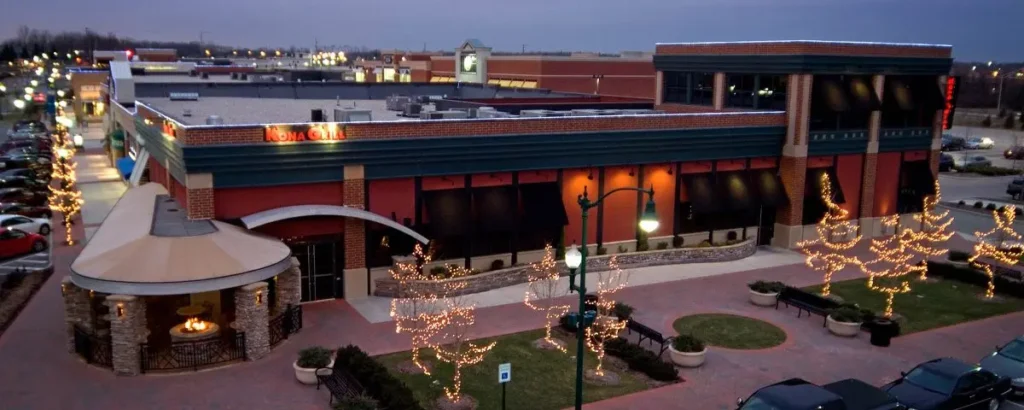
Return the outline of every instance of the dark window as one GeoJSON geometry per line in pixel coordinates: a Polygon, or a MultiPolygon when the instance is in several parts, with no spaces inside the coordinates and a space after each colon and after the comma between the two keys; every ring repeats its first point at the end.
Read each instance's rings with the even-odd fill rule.
{"type": "Polygon", "coordinates": [[[690,73],[686,72],[681,72],[667,71],[663,73],[663,80],[664,86],[662,98],[665,103],[679,103],[684,104],[688,103],[689,85],[689,79],[690,73]]]}
{"type": "Polygon", "coordinates": [[[690,104],[701,105],[714,105],[714,73],[708,72],[701,72],[699,73],[692,73],[693,92],[690,100],[690,104]]]}
{"type": "Polygon", "coordinates": [[[880,104],[874,92],[870,87],[870,77],[864,76],[821,75],[815,76],[812,88],[812,95],[810,121],[810,131],[847,130],[855,130],[869,128],[871,112],[877,110],[880,104]]]}
{"type": "Polygon", "coordinates": [[[412,254],[416,240],[410,236],[397,230],[382,225],[370,224],[374,225],[367,234],[369,238],[369,248],[370,267],[380,267],[391,266],[393,262],[392,256],[406,256],[412,254]]]}
{"type": "Polygon", "coordinates": [[[694,212],[690,202],[680,202],[678,205],[680,218],[678,222],[678,231],[684,234],[688,233],[707,232],[712,230],[714,225],[714,219],[712,215],[694,212]]]}
{"type": "Polygon", "coordinates": [[[897,200],[897,212],[902,214],[909,213],[915,213],[923,211],[923,201],[926,196],[934,194],[934,178],[927,161],[913,161],[901,163],[899,176],[900,182],[897,200]]]}
{"type": "Polygon", "coordinates": [[[725,105],[729,107],[756,108],[755,103],[755,97],[757,85],[757,76],[749,74],[732,74],[727,76],[725,105]]]}
{"type": "Polygon", "coordinates": [[[881,124],[882,128],[929,127],[933,124],[935,112],[942,107],[942,95],[935,77],[931,76],[886,76],[885,81],[884,93],[882,101],[882,111],[881,124]]]}

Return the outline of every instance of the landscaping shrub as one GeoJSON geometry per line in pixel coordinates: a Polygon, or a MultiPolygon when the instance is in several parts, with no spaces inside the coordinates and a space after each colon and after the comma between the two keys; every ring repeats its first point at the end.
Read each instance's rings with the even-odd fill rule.
{"type": "Polygon", "coordinates": [[[1014,212],[1015,216],[1020,216],[1024,215],[1024,210],[1023,210],[1020,208],[1014,208],[1014,212]]]}
{"type": "Polygon", "coordinates": [[[840,322],[853,323],[864,322],[864,312],[858,308],[848,305],[843,305],[837,308],[833,309],[829,313],[833,320],[840,322]]]}
{"type": "Polygon", "coordinates": [[[672,247],[675,248],[681,248],[684,246],[684,242],[685,242],[683,237],[677,235],[672,237],[672,247]]]}
{"type": "Polygon", "coordinates": [[[444,266],[436,266],[432,268],[431,268],[429,272],[431,276],[439,277],[443,277],[447,275],[447,268],[444,266]]]}
{"type": "Polygon", "coordinates": [[[999,176],[1016,175],[1020,174],[1020,171],[1015,169],[995,166],[981,165],[973,165],[971,166],[958,168],[958,172],[967,172],[987,176],[999,176]]]}
{"type": "Polygon", "coordinates": [[[1008,116],[1007,116],[1004,123],[1004,127],[1005,129],[1012,130],[1015,126],[1015,119],[1014,115],[1010,115],[1008,116]]]}
{"type": "MultiPolygon", "coordinates": [[[[987,286],[988,278],[984,273],[969,267],[960,267],[947,263],[928,261],[928,276],[952,280],[973,285],[983,288],[987,286]]],[[[1018,280],[1014,280],[1006,275],[1002,274],[997,274],[994,278],[996,293],[1020,298],[1024,298],[1024,282],[1018,280]]]]}
{"type": "Polygon", "coordinates": [[[626,253],[628,252],[628,248],[627,247],[623,245],[619,245],[617,249],[617,253],[626,253]]]}
{"type": "Polygon", "coordinates": [[[297,365],[300,367],[310,369],[315,369],[328,366],[331,360],[331,356],[333,352],[329,349],[319,346],[315,346],[299,350],[297,365]]]}
{"type": "Polygon", "coordinates": [[[685,334],[674,337],[672,343],[672,347],[677,351],[694,353],[703,351],[705,348],[705,343],[698,338],[691,335],[685,334]]]}
{"type": "Polygon", "coordinates": [[[759,281],[752,282],[748,284],[749,289],[759,293],[778,293],[782,291],[786,286],[784,283],[776,281],[767,281],[757,280],[759,281]]]}
{"type": "Polygon", "coordinates": [[[492,261],[490,266],[490,270],[493,271],[500,270],[505,268],[505,264],[504,260],[500,259],[495,259],[497,260],[492,261]]]}
{"type": "Polygon", "coordinates": [[[953,250],[948,253],[948,259],[951,261],[966,262],[972,254],[961,251],[953,250]]]}
{"type": "Polygon", "coordinates": [[[993,203],[990,203],[984,207],[987,210],[997,210],[997,206],[993,203]]]}
{"type": "Polygon", "coordinates": [[[342,398],[335,402],[333,408],[336,410],[376,410],[380,408],[378,401],[371,397],[366,395],[359,395],[357,396],[347,396],[342,398]]]}
{"type": "Polygon", "coordinates": [[[738,237],[738,234],[734,231],[729,231],[727,234],[726,239],[728,244],[728,241],[736,241],[738,237]]]}
{"type": "Polygon", "coordinates": [[[992,119],[991,116],[987,116],[986,118],[982,120],[981,125],[984,127],[991,127],[992,123],[992,119]]]}
{"type": "Polygon", "coordinates": [[[641,252],[650,250],[650,247],[647,234],[642,232],[641,232],[639,236],[636,248],[638,252],[641,252]]]}
{"type": "Polygon", "coordinates": [[[973,207],[979,209],[983,208],[984,206],[984,204],[980,201],[978,201],[974,203],[973,207]]]}
{"type": "Polygon", "coordinates": [[[964,200],[960,200],[958,203],[958,206],[963,206],[965,205],[965,201],[964,200]]]}
{"type": "Polygon", "coordinates": [[[675,381],[680,380],[675,366],[663,360],[656,354],[642,347],[634,345],[624,339],[617,338],[605,343],[606,353],[620,358],[627,363],[630,369],[643,373],[654,380],[663,381],[675,381]]]}
{"type": "Polygon", "coordinates": [[[697,247],[702,248],[711,247],[712,245],[712,243],[708,240],[703,240],[703,241],[699,243],[697,247]]]}
{"type": "Polygon", "coordinates": [[[417,402],[411,390],[403,383],[388,372],[387,368],[382,365],[356,346],[351,345],[338,349],[335,368],[348,371],[366,390],[366,394],[377,401],[380,408],[391,409],[423,410],[422,406],[417,402]]]}
{"type": "Polygon", "coordinates": [[[606,255],[607,253],[607,248],[603,247],[598,247],[597,250],[597,255],[606,255]]]}
{"type": "Polygon", "coordinates": [[[620,320],[624,320],[630,318],[632,314],[635,310],[635,308],[627,304],[620,302],[616,302],[613,308],[613,312],[620,320]]]}

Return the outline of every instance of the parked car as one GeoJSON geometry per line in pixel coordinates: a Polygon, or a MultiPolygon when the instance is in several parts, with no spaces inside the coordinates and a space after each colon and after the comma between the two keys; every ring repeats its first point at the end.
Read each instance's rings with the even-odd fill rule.
{"type": "Polygon", "coordinates": [[[998,375],[1010,378],[1013,389],[1011,397],[1018,400],[1024,398],[1024,336],[1020,336],[1001,347],[997,346],[995,351],[991,354],[981,359],[979,363],[982,368],[998,375]]]}
{"type": "Polygon", "coordinates": [[[954,161],[954,165],[961,168],[965,167],[980,166],[991,166],[992,164],[991,160],[988,159],[983,156],[979,155],[957,155],[953,157],[954,161]]]}
{"type": "Polygon", "coordinates": [[[32,218],[48,218],[52,217],[52,210],[47,206],[33,206],[17,203],[0,203],[0,214],[11,215],[20,215],[32,218]]]}
{"type": "Polygon", "coordinates": [[[42,235],[46,235],[50,233],[50,220],[45,218],[31,218],[19,215],[0,215],[0,227],[15,229],[26,232],[34,232],[42,235]]]}
{"type": "Polygon", "coordinates": [[[36,192],[48,192],[48,185],[46,181],[32,177],[18,176],[12,176],[8,177],[0,177],[0,188],[26,188],[36,192]]]}
{"type": "Polygon", "coordinates": [[[876,387],[856,379],[847,379],[820,386],[798,378],[794,378],[758,389],[748,399],[738,399],[738,410],[893,410],[906,409],[894,397],[876,387]]]}
{"type": "Polygon", "coordinates": [[[0,164],[4,164],[0,168],[1,169],[34,168],[50,168],[52,163],[50,158],[45,156],[25,154],[13,154],[0,157],[0,164]]]}
{"type": "Polygon", "coordinates": [[[910,408],[918,410],[963,409],[997,409],[1012,389],[1010,379],[992,372],[953,358],[941,358],[922,363],[908,372],[901,372],[902,377],[882,388],[910,408]]]}
{"type": "Polygon", "coordinates": [[[0,228],[0,258],[6,258],[44,251],[48,245],[45,237],[37,234],[21,231],[14,229],[0,228]]]}
{"type": "Polygon", "coordinates": [[[956,151],[963,150],[966,142],[963,138],[950,135],[947,134],[942,136],[942,140],[941,151],[956,151]]]}
{"type": "Polygon", "coordinates": [[[1013,146],[1005,150],[1003,154],[1004,158],[1009,159],[1024,159],[1024,146],[1013,146]]]}
{"type": "Polygon", "coordinates": [[[994,146],[994,142],[991,138],[985,137],[970,137],[966,139],[964,146],[965,149],[989,149],[994,146]]]}
{"type": "Polygon", "coordinates": [[[24,148],[33,148],[38,152],[52,152],[52,144],[49,140],[37,139],[18,139],[14,140],[10,140],[0,143],[0,153],[4,154],[13,153],[15,149],[24,148]]]}
{"type": "Polygon", "coordinates": [[[19,203],[34,206],[42,206],[46,204],[48,200],[47,194],[37,193],[25,188],[4,188],[0,190],[0,203],[8,202],[19,203]]]}
{"type": "Polygon", "coordinates": [[[27,167],[19,167],[3,170],[0,174],[0,179],[14,177],[22,177],[41,180],[45,183],[49,181],[52,173],[52,169],[50,166],[36,165],[30,165],[27,167]]]}
{"type": "Polygon", "coordinates": [[[939,167],[939,172],[947,172],[952,170],[954,166],[954,160],[951,154],[942,153],[940,154],[939,167]]]}
{"type": "Polygon", "coordinates": [[[1020,199],[1024,194],[1024,177],[1017,177],[1009,183],[1005,192],[1015,199],[1020,199]]]}
{"type": "Polygon", "coordinates": [[[35,120],[22,120],[15,123],[11,128],[8,134],[9,137],[19,133],[37,134],[46,133],[47,129],[41,121],[35,120]]]}

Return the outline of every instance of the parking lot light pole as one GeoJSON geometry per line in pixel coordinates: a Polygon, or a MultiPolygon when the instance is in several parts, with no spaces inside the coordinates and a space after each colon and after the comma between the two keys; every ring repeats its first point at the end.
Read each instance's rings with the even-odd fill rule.
{"type": "Polygon", "coordinates": [[[604,194],[595,201],[590,200],[585,186],[583,194],[578,196],[578,203],[581,209],[582,223],[581,241],[584,247],[581,252],[574,243],[565,254],[565,262],[570,271],[569,285],[570,293],[575,290],[579,295],[579,307],[577,319],[577,342],[576,365],[575,409],[582,410],[583,398],[584,350],[586,321],[584,319],[586,290],[585,286],[586,274],[587,238],[587,223],[589,210],[597,206],[610,195],[620,191],[632,191],[646,193],[649,198],[638,224],[640,229],[646,233],[650,233],[657,229],[659,224],[655,209],[654,194],[653,187],[647,189],[628,187],[615,189],[604,194]],[[575,284],[576,270],[579,270],[579,285],[575,284]]]}

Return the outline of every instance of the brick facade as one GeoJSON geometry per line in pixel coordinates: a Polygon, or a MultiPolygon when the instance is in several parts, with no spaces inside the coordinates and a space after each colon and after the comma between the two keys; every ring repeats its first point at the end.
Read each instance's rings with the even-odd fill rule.
{"type": "Polygon", "coordinates": [[[189,219],[210,219],[214,218],[214,192],[213,188],[192,188],[187,190],[187,215],[189,219]]]}
{"type": "Polygon", "coordinates": [[[777,223],[784,225],[794,226],[802,224],[804,189],[805,185],[807,157],[791,157],[787,156],[781,158],[779,166],[779,174],[789,198],[789,204],[778,209],[777,223]]]}
{"type": "Polygon", "coordinates": [[[877,171],[877,153],[866,153],[864,159],[864,164],[862,181],[861,186],[860,217],[863,218],[873,217],[875,187],[875,183],[877,171]]]}
{"type": "MultiPolygon", "coordinates": [[[[345,269],[366,268],[366,245],[365,241],[366,229],[366,221],[354,218],[345,218],[344,241],[345,257],[344,259],[345,269]]],[[[351,179],[345,181],[344,186],[343,202],[345,206],[356,207],[361,209],[365,209],[365,179],[351,179]]]]}
{"type": "Polygon", "coordinates": [[[700,43],[660,44],[656,45],[656,54],[661,55],[817,55],[868,56],[876,57],[950,58],[952,54],[952,46],[926,45],[838,42],[806,41],[786,41],[782,42],[713,43],[700,43]]]}

